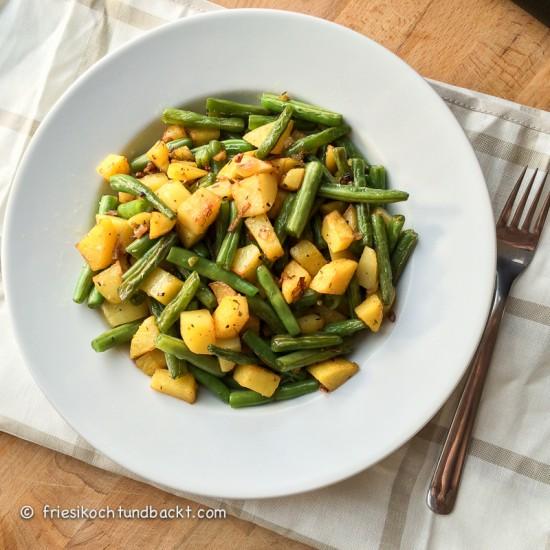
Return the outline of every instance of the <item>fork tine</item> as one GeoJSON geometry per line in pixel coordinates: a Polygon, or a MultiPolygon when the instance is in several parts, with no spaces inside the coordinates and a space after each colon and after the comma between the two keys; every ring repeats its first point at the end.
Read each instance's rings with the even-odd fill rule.
{"type": "Polygon", "coordinates": [[[525,231],[529,231],[533,219],[539,203],[544,187],[547,176],[545,176],[540,184],[523,224],[522,227],[525,231]]]}
{"type": "MultiPolygon", "coordinates": [[[[547,197],[543,207],[540,213],[534,229],[535,235],[540,236],[550,208],[550,192],[547,197]]],[[[541,189],[545,183],[548,176],[548,172],[541,184],[541,189]]]]}
{"type": "Polygon", "coordinates": [[[518,228],[520,220],[522,215],[530,193],[532,188],[533,183],[537,175],[538,169],[536,169],[531,177],[527,186],[522,195],[519,203],[517,207],[513,218],[511,222],[510,226],[514,228],[518,228]]]}
{"type": "Polygon", "coordinates": [[[528,167],[524,167],[512,191],[509,196],[507,201],[503,209],[497,223],[497,226],[506,225],[508,219],[513,205],[520,187],[522,181],[528,167]]]}

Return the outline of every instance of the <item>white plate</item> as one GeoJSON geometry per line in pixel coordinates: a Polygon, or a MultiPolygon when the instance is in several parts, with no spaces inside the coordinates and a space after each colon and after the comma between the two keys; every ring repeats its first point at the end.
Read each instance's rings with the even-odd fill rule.
{"type": "MultiPolygon", "coordinates": [[[[326,21],[286,12],[235,9],[182,20],[153,31],[100,61],[71,87],[40,126],[21,165],[9,203],[3,251],[5,280],[12,319],[23,355],[39,386],[63,417],[93,446],[131,471],[158,484],[198,494],[237,498],[271,497],[311,490],[340,480],[370,466],[400,446],[429,420],[459,381],[478,341],[489,308],[495,264],[495,245],[492,215],[484,180],[473,151],[452,114],[424,80],[393,54],[361,35],[326,21]],[[164,107],[192,104],[205,97],[264,91],[289,91],[295,96],[343,113],[354,130],[354,138],[370,159],[388,166],[392,185],[410,192],[410,200],[398,207],[422,239],[398,289],[397,322],[376,335],[369,335],[354,357],[362,371],[332,395],[317,393],[297,400],[244,410],[231,410],[203,391],[194,407],[148,389],[149,379],[131,364],[126,351],[93,352],[89,341],[106,327],[99,314],[71,302],[73,286],[82,262],[73,245],[91,224],[92,210],[101,184],[94,167],[107,153],[121,151],[159,116],[164,107]]],[[[128,153],[141,153],[148,140],[142,136],[135,148],[127,147],[128,153]]]]}

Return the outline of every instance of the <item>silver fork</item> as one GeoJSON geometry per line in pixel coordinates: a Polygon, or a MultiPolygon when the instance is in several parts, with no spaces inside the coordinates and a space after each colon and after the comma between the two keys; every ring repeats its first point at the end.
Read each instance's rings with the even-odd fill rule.
{"type": "Polygon", "coordinates": [[[527,170],[526,166],[518,179],[503,209],[496,226],[497,240],[497,268],[495,292],[492,308],[482,337],[470,366],[470,370],[460,400],[438,460],[427,494],[427,503],[431,510],[439,514],[448,514],[453,510],[481,396],[489,367],[505,306],[513,282],[526,268],[533,258],[550,206],[550,192],[533,224],[533,221],[542,196],[548,173],[541,182],[525,218],[523,215],[537,174],[537,170],[532,174],[514,210],[514,205],[527,170]]]}

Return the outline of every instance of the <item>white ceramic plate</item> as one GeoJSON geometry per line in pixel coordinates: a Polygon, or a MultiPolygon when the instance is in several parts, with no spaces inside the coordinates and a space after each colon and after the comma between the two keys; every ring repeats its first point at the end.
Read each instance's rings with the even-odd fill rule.
{"type": "Polygon", "coordinates": [[[421,77],[388,51],[363,36],[322,20],[285,12],[258,10],[221,11],[180,21],[151,32],[102,60],[73,85],[40,126],[19,170],[9,205],[3,251],[6,289],[17,338],[26,361],[40,387],[64,418],[92,445],[123,466],[154,483],[198,494],[237,498],[270,497],[306,491],[335,482],[367,468],[400,446],[431,418],[460,379],[479,339],[490,302],[495,264],[495,245],[491,210],[482,174],[470,145],[449,110],[421,77]],[[422,239],[399,287],[397,322],[377,335],[369,335],[353,358],[362,366],[359,374],[333,394],[316,393],[297,400],[244,410],[231,410],[203,391],[193,407],[148,389],[149,379],[131,364],[126,350],[95,354],[89,341],[106,327],[99,314],[71,302],[72,287],[82,262],[73,245],[89,227],[100,183],[94,167],[109,152],[141,153],[152,133],[128,145],[159,117],[163,107],[195,104],[208,95],[246,97],[261,91],[288,91],[295,96],[343,113],[354,130],[353,137],[371,160],[387,165],[393,186],[411,192],[409,201],[398,206],[422,239]]]}

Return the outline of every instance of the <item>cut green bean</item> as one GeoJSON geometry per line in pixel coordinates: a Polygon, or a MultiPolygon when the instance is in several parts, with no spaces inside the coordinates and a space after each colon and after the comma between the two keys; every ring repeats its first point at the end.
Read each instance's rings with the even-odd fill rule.
{"type": "Polygon", "coordinates": [[[344,147],[348,158],[357,158],[363,160],[366,166],[370,165],[369,164],[365,157],[361,152],[356,146],[354,142],[347,136],[342,137],[337,139],[335,143],[338,146],[344,147]]]}
{"type": "Polygon", "coordinates": [[[322,251],[323,250],[327,250],[328,246],[322,234],[322,221],[321,216],[318,214],[312,217],[312,222],[313,242],[318,249],[322,251]]]}
{"type": "Polygon", "coordinates": [[[367,327],[361,320],[357,319],[345,319],[347,320],[338,321],[327,324],[322,331],[325,333],[338,335],[342,337],[350,336],[356,333],[366,329],[367,327]]]}
{"type": "Polygon", "coordinates": [[[237,351],[224,348],[214,345],[209,345],[208,350],[213,354],[220,358],[225,359],[234,363],[241,365],[248,365],[256,363],[256,357],[252,355],[237,351]]]}
{"type": "Polygon", "coordinates": [[[102,305],[105,300],[104,296],[100,293],[96,287],[94,286],[90,292],[88,298],[87,302],[87,306],[92,309],[97,309],[102,305]]]}
{"type": "Polygon", "coordinates": [[[180,267],[196,271],[202,276],[214,281],[219,281],[224,282],[230,286],[235,290],[247,296],[255,296],[258,292],[258,288],[248,281],[235,274],[220,267],[214,262],[197,256],[189,251],[179,247],[173,246],[167,257],[168,261],[180,267]]]}
{"type": "Polygon", "coordinates": [[[283,352],[299,350],[325,348],[331,346],[342,344],[342,339],[339,335],[323,334],[319,333],[298,337],[293,337],[289,335],[280,334],[271,338],[271,349],[275,352],[283,352]]]}
{"type": "MultiPolygon", "coordinates": [[[[356,209],[358,231],[362,236],[361,243],[365,246],[373,247],[373,237],[372,226],[370,218],[370,206],[367,204],[358,203],[355,205],[356,209]]],[[[353,183],[354,187],[359,188],[366,187],[365,162],[359,158],[353,158],[351,162],[352,164],[353,183]]]]}
{"type": "Polygon", "coordinates": [[[144,235],[144,236],[137,239],[128,245],[125,250],[128,253],[137,259],[141,258],[157,241],[157,239],[150,239],[148,235],[144,235]]]}
{"type": "Polygon", "coordinates": [[[117,211],[119,216],[125,219],[129,219],[134,216],[140,213],[145,212],[149,212],[153,209],[150,204],[146,199],[142,198],[137,198],[139,199],[132,200],[128,202],[119,204],[117,211]]]}
{"type": "Polygon", "coordinates": [[[375,213],[371,216],[373,229],[379,276],[379,283],[382,302],[386,305],[390,305],[394,298],[394,291],[392,279],[392,271],[388,246],[386,227],[383,217],[379,213],[375,213]]]}
{"type": "Polygon", "coordinates": [[[351,348],[347,345],[339,345],[341,346],[332,347],[327,349],[295,351],[278,357],[277,361],[281,372],[285,372],[292,369],[301,368],[308,366],[348,353],[351,348]]]}
{"type": "Polygon", "coordinates": [[[201,257],[206,258],[208,259],[210,256],[210,252],[206,244],[202,241],[200,241],[193,246],[192,251],[197,255],[201,257]]]}
{"type": "Polygon", "coordinates": [[[227,230],[229,226],[231,214],[231,210],[230,201],[225,200],[221,203],[218,216],[215,223],[215,240],[214,249],[216,256],[218,255],[221,245],[227,233],[227,230]]]}
{"type": "Polygon", "coordinates": [[[391,254],[395,248],[405,222],[405,216],[401,215],[393,215],[387,227],[387,233],[388,245],[389,253],[391,254]]]}
{"type": "Polygon", "coordinates": [[[259,146],[256,152],[256,157],[259,159],[264,159],[269,155],[271,151],[277,144],[279,140],[285,131],[293,115],[293,108],[291,105],[287,105],[276,120],[273,125],[268,134],[259,146]]]}
{"type": "Polygon", "coordinates": [[[165,306],[156,300],[152,298],[150,298],[149,303],[149,308],[152,314],[154,315],[157,322],[161,315],[163,311],[165,306]]]}
{"type": "Polygon", "coordinates": [[[91,291],[94,287],[92,280],[94,273],[91,269],[88,264],[84,264],[81,268],[79,276],[73,292],[73,301],[76,303],[83,303],[89,295],[91,291]]]}
{"type": "Polygon", "coordinates": [[[393,203],[407,200],[409,195],[407,192],[398,190],[375,189],[367,187],[354,187],[347,185],[334,185],[322,184],[319,189],[318,195],[324,198],[326,198],[354,203],[393,203]]]}
{"type": "Polygon", "coordinates": [[[296,193],[289,193],[285,198],[283,204],[274,224],[274,229],[277,236],[282,246],[286,239],[287,235],[286,226],[287,228],[288,219],[293,209],[293,205],[296,197],[296,193]]]}
{"type": "Polygon", "coordinates": [[[279,371],[279,366],[277,361],[277,357],[271,349],[270,345],[253,331],[247,330],[242,334],[242,339],[256,356],[266,365],[274,370],[279,371]]]}
{"type": "Polygon", "coordinates": [[[297,301],[292,304],[292,308],[297,312],[301,312],[307,309],[316,305],[320,298],[319,293],[308,288],[301,297],[297,301]]]}
{"type": "Polygon", "coordinates": [[[177,109],[165,109],[162,116],[162,121],[167,124],[176,124],[191,128],[207,128],[218,129],[226,131],[239,133],[244,131],[245,126],[244,121],[240,118],[222,118],[205,116],[194,112],[177,109]]]}
{"type": "Polygon", "coordinates": [[[350,129],[347,125],[343,125],[325,129],[316,133],[305,136],[302,138],[295,141],[285,152],[285,154],[290,156],[314,152],[317,148],[330,143],[335,139],[348,133],[350,129]]]}
{"type": "Polygon", "coordinates": [[[176,241],[176,236],[173,232],[160,238],[154,246],[128,270],[124,273],[122,277],[124,281],[118,290],[120,299],[123,301],[130,297],[139,287],[143,281],[166,257],[170,249],[176,241]]]}
{"type": "Polygon", "coordinates": [[[200,276],[194,271],[184,283],[178,293],[165,307],[157,322],[160,332],[167,332],[170,328],[177,320],[181,312],[186,309],[195,295],[200,285],[200,276]]]}
{"type": "Polygon", "coordinates": [[[277,315],[271,306],[263,299],[257,296],[253,296],[247,298],[249,308],[252,313],[265,322],[271,331],[276,334],[284,332],[285,328],[277,315]]]}
{"type": "Polygon", "coordinates": [[[222,401],[229,404],[230,391],[228,387],[224,384],[220,378],[192,365],[188,368],[197,381],[222,401]]]}
{"type": "Polygon", "coordinates": [[[235,202],[231,200],[230,207],[230,223],[228,227],[228,230],[222,242],[216,260],[217,265],[226,270],[230,270],[232,265],[239,242],[242,223],[242,219],[238,217],[237,207],[235,202]]]}
{"type": "Polygon", "coordinates": [[[359,283],[356,275],[354,275],[349,283],[348,288],[346,294],[347,294],[348,310],[350,318],[356,317],[355,308],[362,302],[361,296],[361,292],[359,283]]]}
{"type": "Polygon", "coordinates": [[[344,147],[336,147],[333,149],[333,153],[337,168],[336,175],[337,178],[340,179],[344,176],[350,172],[350,168],[347,162],[347,156],[346,151],[344,147]]]}
{"type": "MultiPolygon", "coordinates": [[[[217,301],[215,296],[205,283],[201,280],[199,287],[196,293],[196,297],[207,309],[212,310],[217,306],[217,301]]],[[[178,266],[178,270],[184,278],[188,278],[193,271],[179,267],[178,266]]]]}
{"type": "Polygon", "coordinates": [[[94,339],[91,343],[93,349],[97,352],[103,352],[117,345],[129,342],[137,331],[142,321],[140,320],[118,326],[103,333],[94,339]]]}
{"type": "Polygon", "coordinates": [[[377,189],[387,189],[387,184],[386,171],[384,166],[378,165],[374,165],[369,167],[369,179],[370,187],[377,189]]]}
{"type": "Polygon", "coordinates": [[[296,337],[300,332],[300,328],[289,306],[285,300],[280,290],[268,269],[265,265],[261,265],[256,269],[258,281],[264,290],[269,301],[289,334],[296,337]]]}
{"type": "Polygon", "coordinates": [[[263,93],[261,99],[262,106],[272,112],[282,112],[287,105],[291,105],[294,109],[294,114],[295,118],[329,126],[338,126],[342,124],[343,120],[342,115],[316,106],[295,100],[289,100],[285,101],[275,94],[263,93]]]}
{"type": "Polygon", "coordinates": [[[299,238],[301,235],[309,219],[311,211],[316,199],[322,176],[322,164],[318,161],[313,161],[305,164],[305,171],[302,184],[296,195],[290,212],[287,220],[286,231],[289,235],[299,238]]]}
{"type": "Polygon", "coordinates": [[[274,393],[273,398],[277,401],[292,399],[317,391],[319,388],[319,381],[312,379],[302,381],[290,382],[280,385],[274,393]]]}
{"type": "Polygon", "coordinates": [[[232,408],[240,408],[261,405],[268,403],[273,401],[273,398],[269,398],[265,397],[258,393],[251,390],[234,390],[230,392],[229,403],[232,408]]]}
{"type": "Polygon", "coordinates": [[[418,241],[418,234],[410,229],[402,232],[397,243],[391,258],[391,263],[393,279],[393,283],[397,284],[418,241]]]}
{"type": "Polygon", "coordinates": [[[223,377],[224,373],[220,369],[218,361],[215,357],[207,355],[201,355],[191,352],[182,340],[165,334],[160,334],[157,338],[156,343],[156,347],[165,353],[169,353],[217,377],[223,377]]]}
{"type": "Polygon", "coordinates": [[[206,100],[206,108],[209,115],[216,116],[228,116],[247,117],[250,115],[266,115],[270,112],[260,105],[248,104],[238,102],[230,100],[209,97],[206,100]]]}
{"type": "Polygon", "coordinates": [[[188,373],[189,369],[187,363],[173,355],[168,353],[164,353],[166,363],[170,376],[174,379],[178,378],[188,373]]]}
{"type": "Polygon", "coordinates": [[[100,199],[97,214],[106,214],[109,212],[113,212],[117,209],[118,203],[118,198],[113,195],[103,195],[100,199]]]}

